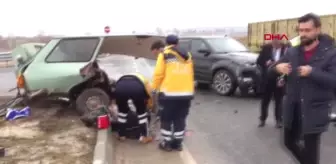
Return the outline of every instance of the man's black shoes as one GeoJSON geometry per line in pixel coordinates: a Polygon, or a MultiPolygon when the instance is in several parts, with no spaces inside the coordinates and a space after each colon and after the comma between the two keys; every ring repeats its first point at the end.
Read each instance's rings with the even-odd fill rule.
{"type": "Polygon", "coordinates": [[[260,128],[265,126],[265,121],[260,121],[259,125],[257,126],[260,128]]]}
{"type": "MultiPolygon", "coordinates": [[[[282,122],[278,121],[277,121],[275,125],[275,128],[279,128],[278,129],[283,127],[282,122]]],[[[266,124],[266,122],[264,121],[260,121],[259,125],[257,126],[260,128],[264,127],[266,124]]]]}
{"type": "Polygon", "coordinates": [[[171,143],[166,141],[161,141],[163,142],[160,142],[158,146],[159,148],[160,149],[164,151],[170,152],[171,151],[172,151],[171,143]]]}
{"type": "Polygon", "coordinates": [[[178,151],[182,151],[183,149],[183,145],[182,147],[181,141],[176,141],[176,140],[172,142],[171,147],[172,149],[178,151]]]}
{"type": "Polygon", "coordinates": [[[159,146],[159,150],[160,148],[161,150],[169,152],[174,150],[177,151],[182,151],[183,149],[183,147],[181,143],[173,142],[162,141],[158,146],[159,146]]]}
{"type": "Polygon", "coordinates": [[[283,127],[282,123],[279,121],[277,121],[275,127],[279,129],[283,127]]]}

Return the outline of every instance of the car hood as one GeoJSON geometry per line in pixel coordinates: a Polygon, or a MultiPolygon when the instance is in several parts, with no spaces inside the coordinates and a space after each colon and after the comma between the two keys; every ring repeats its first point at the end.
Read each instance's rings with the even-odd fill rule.
{"type": "Polygon", "coordinates": [[[26,44],[22,44],[16,47],[12,50],[12,57],[14,60],[20,57],[22,58],[23,62],[27,62],[33,58],[34,58],[36,54],[45,44],[43,43],[24,43],[26,44]]]}
{"type": "Polygon", "coordinates": [[[107,57],[101,58],[98,61],[98,66],[108,74],[109,78],[117,80],[118,79],[123,75],[138,72],[140,73],[147,78],[151,80],[152,76],[156,62],[155,60],[145,59],[147,58],[142,58],[134,59],[134,57],[132,57],[124,55],[112,55],[107,57]]]}
{"type": "Polygon", "coordinates": [[[255,63],[258,56],[258,54],[250,52],[231,52],[227,54],[229,57],[231,59],[239,63],[255,63]]]}
{"type": "Polygon", "coordinates": [[[20,69],[21,69],[26,66],[29,65],[36,55],[39,50],[46,44],[43,43],[26,43],[15,47],[12,51],[11,56],[12,54],[12,59],[14,60],[15,64],[15,70],[16,74],[18,74],[20,69]],[[22,62],[20,63],[19,64],[19,59],[22,62]]]}

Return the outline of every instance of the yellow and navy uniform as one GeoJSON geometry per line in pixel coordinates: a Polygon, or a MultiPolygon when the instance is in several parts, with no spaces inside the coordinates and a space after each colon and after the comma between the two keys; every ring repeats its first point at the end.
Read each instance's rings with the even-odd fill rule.
{"type": "Polygon", "coordinates": [[[192,99],[194,94],[194,73],[193,66],[192,57],[190,53],[180,49],[175,46],[167,46],[162,53],[159,54],[157,60],[152,81],[152,89],[159,92],[164,98],[168,99],[172,98],[173,99],[179,98],[186,99],[192,99]]]}
{"type": "Polygon", "coordinates": [[[300,36],[298,36],[290,40],[290,43],[292,47],[295,47],[300,45],[301,43],[300,36]]]}
{"type": "Polygon", "coordinates": [[[146,77],[139,73],[134,73],[126,75],[125,75],[120,78],[121,79],[129,77],[136,77],[136,79],[138,79],[143,85],[145,90],[148,97],[147,103],[146,101],[147,107],[148,109],[152,109],[153,108],[153,104],[152,91],[151,86],[149,81],[146,77]]]}
{"type": "Polygon", "coordinates": [[[152,109],[153,103],[152,96],[152,92],[148,80],[142,75],[138,73],[133,73],[135,74],[130,74],[122,76],[116,83],[115,92],[115,96],[116,104],[118,108],[118,122],[120,126],[118,130],[119,136],[122,141],[126,137],[127,133],[127,120],[132,119],[132,115],[129,115],[131,110],[129,103],[131,101],[135,107],[140,131],[140,136],[139,141],[146,143],[152,140],[150,136],[149,137],[149,132],[148,128],[149,118],[148,109],[152,109]]]}

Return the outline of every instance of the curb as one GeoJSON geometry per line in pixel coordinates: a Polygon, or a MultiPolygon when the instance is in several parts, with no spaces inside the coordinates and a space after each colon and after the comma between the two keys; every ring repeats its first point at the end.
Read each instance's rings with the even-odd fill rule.
{"type": "Polygon", "coordinates": [[[114,146],[112,136],[110,129],[105,129],[101,130],[98,130],[97,135],[97,139],[96,144],[94,149],[93,164],[113,164],[114,150],[114,146]]]}

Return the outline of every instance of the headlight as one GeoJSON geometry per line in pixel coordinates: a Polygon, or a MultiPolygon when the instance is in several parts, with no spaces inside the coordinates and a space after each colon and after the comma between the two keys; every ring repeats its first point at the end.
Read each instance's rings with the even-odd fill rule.
{"type": "Polygon", "coordinates": [[[249,67],[256,67],[256,63],[244,63],[244,66],[249,67]]]}

